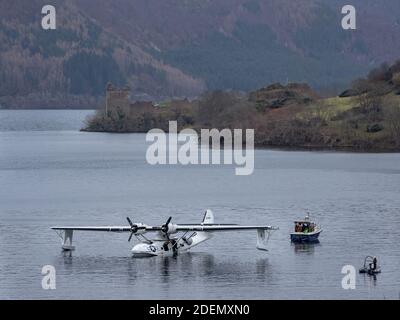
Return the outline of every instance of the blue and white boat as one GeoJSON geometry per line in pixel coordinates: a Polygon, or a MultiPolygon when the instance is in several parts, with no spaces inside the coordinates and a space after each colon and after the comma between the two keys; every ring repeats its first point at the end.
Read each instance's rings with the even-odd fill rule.
{"type": "Polygon", "coordinates": [[[321,234],[322,230],[315,222],[311,221],[311,220],[308,214],[304,219],[305,220],[295,221],[295,227],[294,232],[290,234],[291,240],[292,242],[297,243],[318,243],[319,241],[319,235],[321,234]]]}

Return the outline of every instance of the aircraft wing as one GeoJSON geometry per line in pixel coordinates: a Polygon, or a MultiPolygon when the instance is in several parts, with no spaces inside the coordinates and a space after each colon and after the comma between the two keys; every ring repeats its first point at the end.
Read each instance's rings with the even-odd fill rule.
{"type": "Polygon", "coordinates": [[[64,227],[60,226],[62,227],[53,227],[50,229],[54,230],[69,231],[67,230],[74,231],[90,231],[109,232],[131,232],[131,227],[129,226],[114,226],[94,227],[89,227],[91,226],[83,227],[64,227]]]}
{"type": "MultiPolygon", "coordinates": [[[[211,225],[176,225],[176,231],[186,231],[209,232],[233,231],[256,230],[276,230],[276,228],[271,226],[244,226],[236,225],[216,224],[211,225]]],[[[82,226],[78,227],[66,226],[61,226],[57,227],[52,227],[51,230],[70,231],[83,231],[106,232],[113,232],[118,233],[131,232],[132,230],[130,226],[112,226],[94,227],[88,226],[84,227],[82,226]]],[[[162,229],[159,227],[147,226],[143,226],[142,229],[144,229],[148,232],[155,231],[159,231],[162,229]]]]}
{"type": "Polygon", "coordinates": [[[176,231],[187,231],[208,232],[216,232],[229,231],[260,230],[277,230],[277,228],[270,226],[251,226],[229,225],[218,225],[214,224],[212,225],[177,225],[176,227],[176,231]]]}
{"type": "MultiPolygon", "coordinates": [[[[92,227],[90,226],[82,227],[60,226],[58,227],[54,227],[50,228],[53,230],[68,231],[84,231],[105,232],[113,232],[117,233],[132,232],[132,228],[129,226],[114,226],[92,227]]],[[[159,231],[160,229],[159,227],[145,226],[139,228],[144,229],[147,231],[159,231]]]]}

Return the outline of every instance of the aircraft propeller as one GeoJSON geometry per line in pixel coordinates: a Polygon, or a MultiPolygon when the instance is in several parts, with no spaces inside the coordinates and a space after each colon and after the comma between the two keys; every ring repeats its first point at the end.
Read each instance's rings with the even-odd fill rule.
{"type": "Polygon", "coordinates": [[[169,229],[169,225],[172,219],[172,217],[169,217],[169,218],[165,224],[161,227],[161,231],[166,235],[167,239],[169,239],[169,235],[168,233],[169,229]]]}
{"type": "Polygon", "coordinates": [[[131,227],[131,232],[129,237],[128,242],[130,242],[134,234],[137,233],[138,229],[139,229],[137,225],[133,224],[130,218],[128,216],[127,219],[128,222],[131,227]]]}
{"type": "MultiPolygon", "coordinates": [[[[143,227],[140,225],[134,224],[128,216],[127,219],[127,220],[131,228],[131,232],[129,237],[128,242],[130,242],[133,236],[141,229],[145,229],[145,227],[143,227]]],[[[170,239],[169,236],[169,226],[172,219],[172,217],[169,217],[167,221],[164,225],[161,226],[159,230],[166,236],[168,240],[170,239]]]]}

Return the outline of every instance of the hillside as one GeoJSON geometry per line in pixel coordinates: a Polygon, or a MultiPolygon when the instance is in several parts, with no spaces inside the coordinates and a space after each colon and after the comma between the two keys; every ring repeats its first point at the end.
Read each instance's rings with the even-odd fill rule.
{"type": "Polygon", "coordinates": [[[352,79],[366,74],[368,70],[384,61],[393,62],[400,50],[400,42],[397,36],[400,32],[400,3],[396,0],[375,1],[371,0],[352,0],[358,11],[358,30],[354,32],[345,31],[340,28],[341,8],[345,3],[340,0],[229,0],[190,0],[87,0],[53,1],[58,13],[58,27],[57,31],[45,32],[40,29],[40,10],[47,1],[39,0],[0,1],[0,105],[11,107],[35,107],[44,106],[73,107],[97,105],[108,81],[121,85],[130,85],[134,99],[163,99],[167,97],[195,97],[206,89],[230,89],[248,91],[268,83],[307,82],[314,88],[327,93],[336,92],[346,87],[352,79]]]}
{"type": "Polygon", "coordinates": [[[0,1],[0,42],[0,104],[13,108],[36,107],[64,107],[95,106],[100,102],[99,97],[103,94],[106,84],[110,81],[120,85],[126,84],[135,89],[134,94],[141,98],[146,98],[187,95],[196,95],[205,88],[202,80],[196,79],[171,66],[161,63],[139,47],[106,30],[102,26],[82,12],[81,8],[68,1],[56,1],[58,30],[43,31],[40,26],[40,14],[42,6],[48,2],[40,0],[24,1],[0,1]]]}

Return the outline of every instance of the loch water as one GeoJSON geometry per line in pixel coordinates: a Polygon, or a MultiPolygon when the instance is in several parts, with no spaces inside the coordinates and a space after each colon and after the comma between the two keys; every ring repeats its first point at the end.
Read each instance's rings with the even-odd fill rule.
{"type": "Polygon", "coordinates": [[[333,152],[314,152],[255,150],[255,173],[250,176],[236,176],[233,166],[150,166],[145,159],[147,146],[144,134],[112,134],[79,132],[85,120],[93,111],[20,111],[0,110],[0,299],[299,299],[400,299],[400,154],[364,154],[333,152]],[[280,228],[269,240],[269,253],[256,250],[256,232],[240,232],[217,234],[209,241],[195,248],[192,252],[169,258],[134,259],[129,256],[132,243],[128,243],[126,234],[74,233],[74,243],[77,248],[71,255],[60,252],[60,238],[49,228],[54,225],[125,225],[127,215],[134,221],[157,225],[164,223],[170,215],[175,223],[200,223],[206,208],[214,210],[216,223],[269,224],[280,228]],[[323,229],[318,245],[295,245],[290,243],[289,235],[296,219],[303,218],[308,210],[323,229]],[[360,268],[366,255],[377,255],[383,272],[375,278],[356,273],[356,290],[342,289],[342,267],[349,265],[360,268]],[[42,290],[42,267],[50,264],[56,269],[56,290],[42,290]]]}

